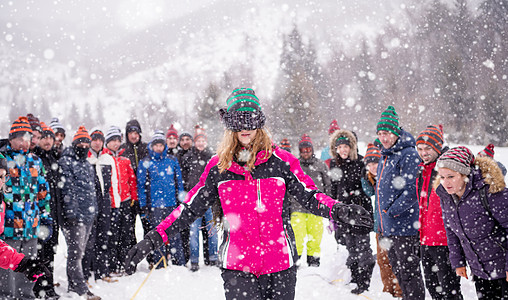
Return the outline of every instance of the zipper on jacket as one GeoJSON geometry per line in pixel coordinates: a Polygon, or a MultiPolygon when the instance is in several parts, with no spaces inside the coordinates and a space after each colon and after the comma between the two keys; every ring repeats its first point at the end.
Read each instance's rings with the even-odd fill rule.
{"type": "Polygon", "coordinates": [[[384,161],[381,172],[379,175],[379,179],[377,183],[377,187],[376,192],[377,196],[378,208],[380,220],[381,230],[381,234],[383,231],[383,227],[382,212],[380,204],[379,195],[379,188],[382,177],[383,172],[386,164],[387,158],[386,156],[384,161]]]}
{"type": "Polygon", "coordinates": [[[261,194],[260,179],[258,179],[256,180],[257,188],[257,208],[261,208],[262,207],[261,194]]]}

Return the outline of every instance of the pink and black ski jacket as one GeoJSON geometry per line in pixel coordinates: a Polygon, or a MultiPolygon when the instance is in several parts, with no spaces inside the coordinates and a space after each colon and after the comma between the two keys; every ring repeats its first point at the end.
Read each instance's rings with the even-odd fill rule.
{"type": "Polygon", "coordinates": [[[293,231],[290,224],[290,203],[289,194],[312,213],[324,217],[331,218],[331,208],[338,202],[318,190],[311,178],[303,173],[298,159],[288,152],[280,149],[274,145],[273,155],[266,159],[264,150],[258,153],[254,169],[250,172],[235,162],[223,173],[219,173],[217,156],[211,157],[197,185],[187,194],[185,201],[155,228],[165,242],[172,236],[204,214],[207,209],[219,200],[224,214],[224,232],[223,241],[219,251],[221,266],[226,269],[244,271],[258,276],[283,271],[293,266],[297,256],[293,231]]]}

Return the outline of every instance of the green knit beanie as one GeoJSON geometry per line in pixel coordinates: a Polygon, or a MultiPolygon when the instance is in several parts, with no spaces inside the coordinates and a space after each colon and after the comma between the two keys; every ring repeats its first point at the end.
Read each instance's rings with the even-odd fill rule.
{"type": "Polygon", "coordinates": [[[397,136],[400,136],[401,131],[402,131],[400,127],[399,126],[399,119],[394,107],[392,106],[388,106],[388,107],[381,115],[380,121],[377,124],[377,131],[375,132],[383,131],[387,131],[391,132],[397,136]]]}

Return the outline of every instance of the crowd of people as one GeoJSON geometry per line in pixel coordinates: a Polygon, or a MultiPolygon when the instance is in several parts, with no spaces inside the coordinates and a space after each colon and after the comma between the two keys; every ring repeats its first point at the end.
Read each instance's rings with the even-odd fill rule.
{"type": "Polygon", "coordinates": [[[221,268],[226,299],[294,299],[297,269],[305,263],[310,267],[320,267],[323,218],[329,219],[337,243],[346,247],[348,254],[346,265],[351,272],[352,294],[361,294],[368,290],[376,260],[379,265],[384,292],[403,299],[424,299],[426,288],[433,299],[463,299],[459,277],[473,277],[479,299],[508,299],[508,205],[508,191],[503,180],[507,169],[494,159],[494,147],[491,143],[475,157],[468,148],[461,146],[449,149],[445,144],[442,126],[430,124],[415,138],[400,126],[398,114],[392,106],[383,111],[376,128],[377,136],[363,156],[359,152],[359,141],[354,131],[340,128],[336,119],[331,122],[328,133],[329,143],[317,159],[312,139],[304,132],[298,144],[298,157],[294,157],[288,138],[275,145],[264,125],[266,118],[253,89],[241,88],[232,91],[219,115],[225,129],[223,139],[215,152],[209,148],[205,129],[197,125],[194,134],[177,132],[172,124],[167,131],[155,130],[148,143],[143,142],[141,126],[137,120],[127,122],[124,133],[116,125],[103,130],[81,126],[72,134],[72,143],[65,148],[66,129],[56,117],[47,125],[33,115],[21,116],[12,123],[8,138],[0,141],[0,234],[0,297],[8,299],[58,299],[53,279],[54,261],[60,231],[67,243],[67,268],[68,290],[87,299],[102,299],[90,291],[90,279],[114,283],[117,277],[134,274],[138,263],[146,257],[150,269],[176,265],[188,265],[191,271],[199,271],[200,239],[206,264],[221,268]],[[136,219],[139,215],[145,238],[138,242],[135,235],[136,219]],[[373,255],[369,237],[372,231],[376,232],[377,255],[373,255]],[[223,241],[219,249],[219,229],[223,241]]]}

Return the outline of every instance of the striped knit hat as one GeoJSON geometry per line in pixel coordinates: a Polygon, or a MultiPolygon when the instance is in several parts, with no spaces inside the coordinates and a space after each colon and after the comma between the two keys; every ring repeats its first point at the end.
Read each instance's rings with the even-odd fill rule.
{"type": "Polygon", "coordinates": [[[33,132],[27,117],[23,116],[18,117],[15,121],[14,121],[11,127],[9,134],[9,140],[11,140],[24,135],[28,133],[31,135],[33,132]]]}
{"type": "Polygon", "coordinates": [[[288,139],[287,138],[283,138],[285,139],[282,139],[279,145],[280,148],[286,151],[291,152],[291,145],[288,139]]]}
{"type": "Polygon", "coordinates": [[[122,137],[121,129],[119,127],[115,126],[110,126],[105,135],[105,141],[106,145],[111,141],[115,139],[117,139],[121,141],[122,137]]]}
{"type": "Polygon", "coordinates": [[[100,140],[104,143],[105,142],[105,138],[104,133],[100,130],[101,129],[93,128],[90,135],[92,141],[99,140],[100,140]]]}
{"type": "Polygon", "coordinates": [[[61,123],[60,122],[58,118],[54,117],[51,121],[49,126],[52,128],[55,133],[61,133],[65,135],[65,129],[61,123]]]}
{"type": "Polygon", "coordinates": [[[401,130],[399,126],[399,119],[394,107],[392,106],[388,106],[388,107],[381,115],[381,116],[380,120],[377,125],[377,129],[376,133],[382,130],[391,132],[397,136],[400,136],[401,130]]]}
{"type": "Polygon", "coordinates": [[[163,131],[161,130],[155,130],[155,131],[150,141],[151,145],[159,143],[166,144],[166,139],[163,131]]]}
{"type": "Polygon", "coordinates": [[[27,118],[30,125],[32,129],[32,131],[37,131],[41,133],[42,135],[42,128],[40,122],[40,120],[32,114],[30,112],[28,115],[27,113],[27,118]]]}
{"type": "Polygon", "coordinates": [[[171,136],[176,137],[174,138],[178,139],[178,133],[176,129],[175,129],[173,124],[172,123],[166,134],[166,138],[169,138],[171,136]]]}
{"type": "Polygon", "coordinates": [[[91,143],[91,139],[89,134],[86,128],[83,125],[79,127],[73,138],[72,145],[73,143],[73,146],[77,145],[81,143],[91,143]]]}
{"type": "Polygon", "coordinates": [[[437,168],[446,168],[460,173],[466,176],[470,174],[472,166],[474,162],[474,156],[471,151],[471,150],[463,146],[459,146],[450,149],[442,155],[440,157],[437,162],[437,168]]]}
{"type": "Polygon", "coordinates": [[[366,166],[369,163],[378,163],[380,159],[381,155],[380,149],[373,144],[374,143],[369,143],[367,146],[367,150],[365,155],[364,158],[364,162],[366,166]]]}
{"type": "Polygon", "coordinates": [[[309,135],[305,134],[303,134],[301,139],[299,143],[299,149],[306,148],[312,148],[313,150],[313,144],[311,139],[309,135]]]}
{"type": "Polygon", "coordinates": [[[205,129],[199,125],[196,125],[195,128],[195,134],[193,139],[194,141],[198,139],[199,138],[204,138],[206,140],[207,138],[205,129]]]}
{"type": "Polygon", "coordinates": [[[490,158],[494,158],[494,153],[495,153],[494,149],[494,145],[492,144],[488,144],[485,149],[484,149],[478,153],[478,156],[489,156],[490,158]]]}
{"type": "Polygon", "coordinates": [[[266,118],[261,109],[260,103],[253,89],[249,88],[237,88],[231,93],[226,102],[227,107],[220,109],[219,113],[223,122],[227,129],[234,131],[261,129],[265,124],[266,118]]]}
{"type": "Polygon", "coordinates": [[[55,138],[55,134],[53,130],[43,122],[41,122],[42,134],[41,138],[50,137],[55,138]]]}
{"type": "Polygon", "coordinates": [[[330,124],[328,133],[329,135],[333,134],[336,130],[340,130],[340,128],[336,119],[334,119],[330,124]]]}
{"type": "Polygon", "coordinates": [[[423,144],[428,145],[434,149],[438,154],[442,154],[443,142],[443,131],[441,123],[440,125],[430,125],[424,130],[420,133],[416,141],[416,145],[423,144]]]}

